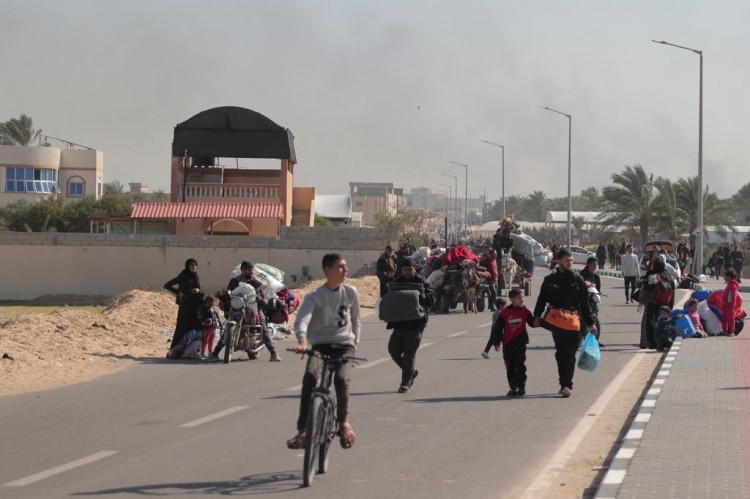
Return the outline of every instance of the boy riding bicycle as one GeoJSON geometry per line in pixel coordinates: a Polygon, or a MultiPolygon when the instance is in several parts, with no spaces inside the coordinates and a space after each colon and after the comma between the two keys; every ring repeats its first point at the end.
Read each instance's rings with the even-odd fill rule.
{"type": "MultiPolygon", "coordinates": [[[[302,354],[307,348],[326,354],[337,353],[353,356],[360,337],[360,314],[359,295],[356,288],[344,283],[348,270],[346,262],[339,254],[326,254],[322,261],[322,267],[327,279],[326,283],[307,296],[300,307],[294,325],[294,330],[298,340],[295,351],[302,354]]],[[[352,365],[348,362],[342,362],[335,371],[334,382],[337,399],[337,417],[340,427],[340,436],[341,446],[346,449],[355,443],[356,437],[348,420],[349,385],[352,365]]],[[[302,384],[299,415],[297,423],[297,435],[286,442],[289,449],[299,449],[304,446],[307,415],[311,396],[321,370],[321,359],[316,356],[309,356],[302,384]]]]}

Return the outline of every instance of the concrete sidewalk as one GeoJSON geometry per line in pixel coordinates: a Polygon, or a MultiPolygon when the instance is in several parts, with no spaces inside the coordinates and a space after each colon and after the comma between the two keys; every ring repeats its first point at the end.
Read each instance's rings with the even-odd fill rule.
{"type": "Polygon", "coordinates": [[[665,356],[661,366],[646,395],[634,420],[597,491],[597,498],[639,498],[650,497],[669,498],[750,497],[750,322],[737,338],[715,337],[677,341],[665,356]]]}

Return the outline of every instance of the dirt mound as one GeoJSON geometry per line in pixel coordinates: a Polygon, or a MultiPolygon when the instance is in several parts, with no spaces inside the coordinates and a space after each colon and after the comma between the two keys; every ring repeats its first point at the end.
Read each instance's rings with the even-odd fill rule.
{"type": "MultiPolygon", "coordinates": [[[[104,310],[99,312],[94,308],[78,309],[74,307],[64,307],[49,313],[9,314],[12,318],[0,326],[0,355],[6,351],[15,359],[0,359],[0,395],[33,391],[82,381],[115,371],[136,361],[164,357],[175,325],[177,310],[173,295],[163,291],[148,291],[135,289],[111,299],[104,310]]],[[[348,283],[359,289],[362,307],[373,307],[379,295],[379,284],[375,275],[361,278],[347,279],[348,283]]],[[[300,299],[323,284],[324,280],[317,280],[293,291],[300,299]]],[[[13,307],[0,307],[6,311],[13,307]]]]}

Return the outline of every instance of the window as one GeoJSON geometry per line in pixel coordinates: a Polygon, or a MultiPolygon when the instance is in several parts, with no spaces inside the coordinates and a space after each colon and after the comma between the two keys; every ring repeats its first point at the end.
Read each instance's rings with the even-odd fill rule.
{"type": "Polygon", "coordinates": [[[68,185],[68,193],[67,191],[68,196],[83,196],[85,192],[85,185],[83,181],[80,177],[74,177],[69,180],[68,185]]]}
{"type": "Polygon", "coordinates": [[[51,169],[29,168],[20,168],[6,167],[6,192],[27,193],[59,193],[60,191],[56,184],[56,171],[51,169]]]}

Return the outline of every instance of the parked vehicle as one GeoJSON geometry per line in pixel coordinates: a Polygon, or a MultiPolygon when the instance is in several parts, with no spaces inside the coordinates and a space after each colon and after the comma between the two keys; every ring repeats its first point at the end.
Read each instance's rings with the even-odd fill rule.
{"type": "MultiPolygon", "coordinates": [[[[595,253],[582,247],[578,246],[571,246],[569,250],[571,252],[574,264],[581,264],[585,265],[589,257],[596,257],[595,253]]],[[[565,248],[567,249],[567,245],[565,248]]]]}
{"type": "Polygon", "coordinates": [[[263,311],[258,305],[258,297],[253,286],[241,282],[238,287],[234,289],[228,298],[227,320],[222,331],[222,337],[225,345],[224,354],[224,363],[230,363],[234,352],[243,351],[247,353],[249,359],[253,360],[257,358],[260,351],[264,348],[263,337],[263,329],[268,327],[263,311]]]}

